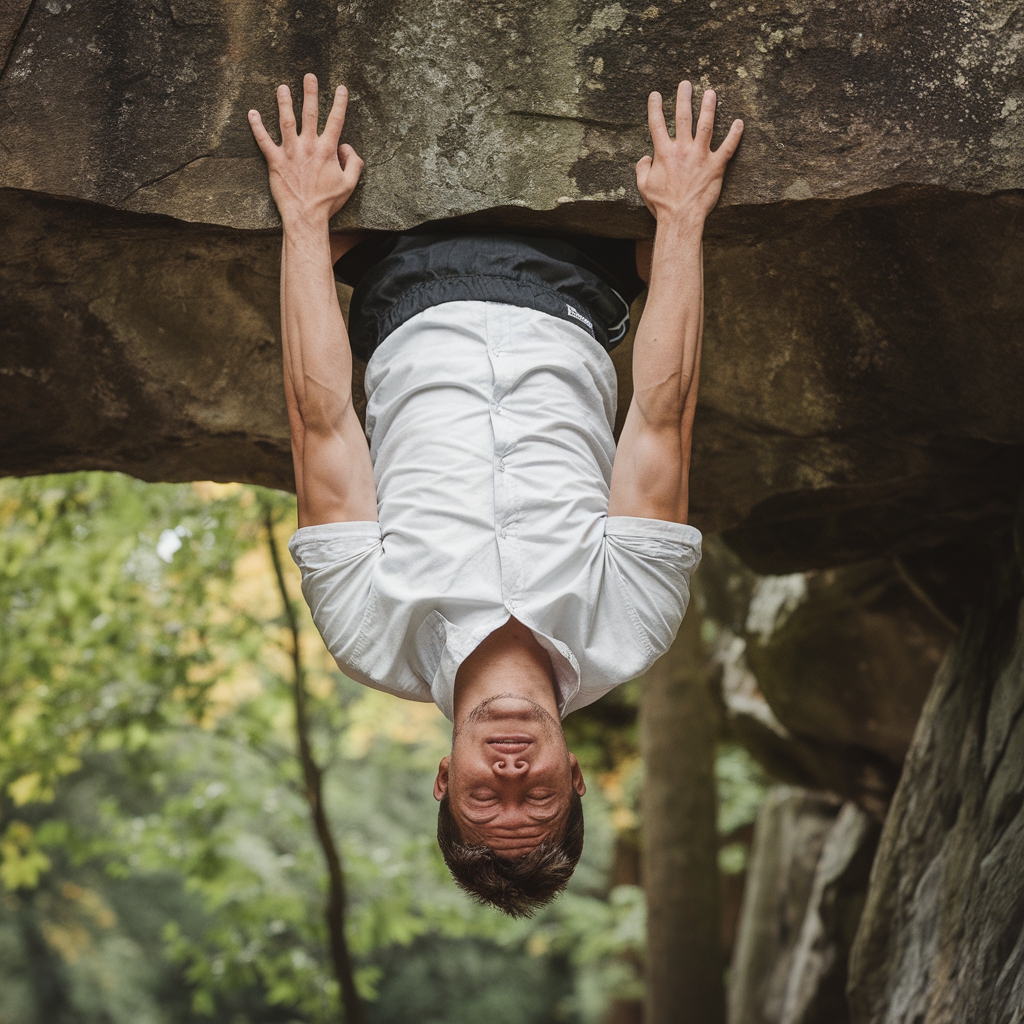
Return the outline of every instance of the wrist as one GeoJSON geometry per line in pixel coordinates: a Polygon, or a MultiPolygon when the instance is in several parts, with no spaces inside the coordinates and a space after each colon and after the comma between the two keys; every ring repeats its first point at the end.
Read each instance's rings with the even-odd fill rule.
{"type": "Polygon", "coordinates": [[[671,240],[680,242],[691,241],[699,242],[702,238],[705,220],[704,214],[688,210],[684,211],[659,212],[657,216],[656,239],[671,240]]]}
{"type": "Polygon", "coordinates": [[[282,224],[285,243],[298,242],[323,241],[329,245],[329,220],[325,212],[311,211],[290,211],[282,214],[282,224]]]}

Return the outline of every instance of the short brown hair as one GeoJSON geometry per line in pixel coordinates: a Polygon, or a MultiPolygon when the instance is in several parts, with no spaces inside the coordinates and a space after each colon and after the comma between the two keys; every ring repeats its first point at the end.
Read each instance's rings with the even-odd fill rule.
{"type": "Polygon", "coordinates": [[[486,845],[465,843],[450,808],[447,793],[439,803],[437,839],[445,861],[456,883],[480,904],[491,906],[514,918],[530,917],[540,907],[548,903],[565,888],[582,853],[584,834],[582,803],[579,793],[572,790],[566,828],[558,844],[544,841],[534,850],[519,858],[503,858],[486,845]]]}

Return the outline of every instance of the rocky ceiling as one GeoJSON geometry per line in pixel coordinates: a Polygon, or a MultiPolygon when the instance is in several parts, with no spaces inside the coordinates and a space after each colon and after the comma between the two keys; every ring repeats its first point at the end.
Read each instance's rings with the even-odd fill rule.
{"type": "MultiPolygon", "coordinates": [[[[291,477],[277,350],[277,220],[245,116],[251,105],[271,112],[274,85],[313,69],[327,87],[344,80],[353,91],[348,136],[367,160],[365,179],[337,225],[395,229],[456,217],[477,225],[641,237],[654,230],[633,186],[632,164],[645,150],[645,95],[686,77],[721,90],[720,125],[742,115],[748,128],[706,237],[708,322],[693,472],[693,519],[706,530],[723,530],[752,566],[776,572],[977,542],[1006,528],[1024,470],[1024,3],[939,0],[570,2],[421,3],[222,0],[7,0],[0,11],[0,473],[29,473],[92,467],[119,469],[150,479],[238,479],[288,487],[291,477]]],[[[628,349],[617,359],[628,396],[628,349]]]]}

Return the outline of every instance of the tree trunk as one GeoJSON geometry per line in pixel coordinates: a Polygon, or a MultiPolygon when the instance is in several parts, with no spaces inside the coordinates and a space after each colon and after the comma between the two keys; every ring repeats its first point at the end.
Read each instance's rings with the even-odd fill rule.
{"type": "Polygon", "coordinates": [[[274,535],[274,520],[270,506],[264,506],[264,518],[270,554],[292,641],[293,682],[292,689],[298,757],[303,771],[303,792],[309,808],[311,819],[327,868],[328,893],[324,913],[333,970],[340,987],[345,1024],[365,1024],[365,1011],[355,983],[352,961],[345,934],[346,890],[341,859],[323,801],[322,769],[315,759],[310,741],[304,670],[301,655],[299,622],[289,596],[274,535]]]}
{"type": "Polygon", "coordinates": [[[725,1004],[714,767],[717,732],[716,714],[707,686],[707,657],[700,638],[701,615],[694,600],[671,649],[641,680],[640,742],[646,770],[642,801],[642,869],[648,908],[645,1024],[725,1024],[725,1004]]]}

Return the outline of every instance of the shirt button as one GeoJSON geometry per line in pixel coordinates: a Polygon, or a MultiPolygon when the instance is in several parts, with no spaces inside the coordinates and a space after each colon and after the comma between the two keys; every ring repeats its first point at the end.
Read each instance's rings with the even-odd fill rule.
{"type": "Polygon", "coordinates": [[[500,460],[498,464],[498,468],[499,472],[505,472],[505,464],[504,460],[500,460]]]}
{"type": "Polygon", "coordinates": [[[500,404],[496,404],[494,408],[495,414],[499,416],[502,412],[502,407],[500,404]]]}
{"type": "Polygon", "coordinates": [[[507,532],[505,528],[504,527],[500,529],[500,535],[503,539],[507,537],[507,532]]]}

